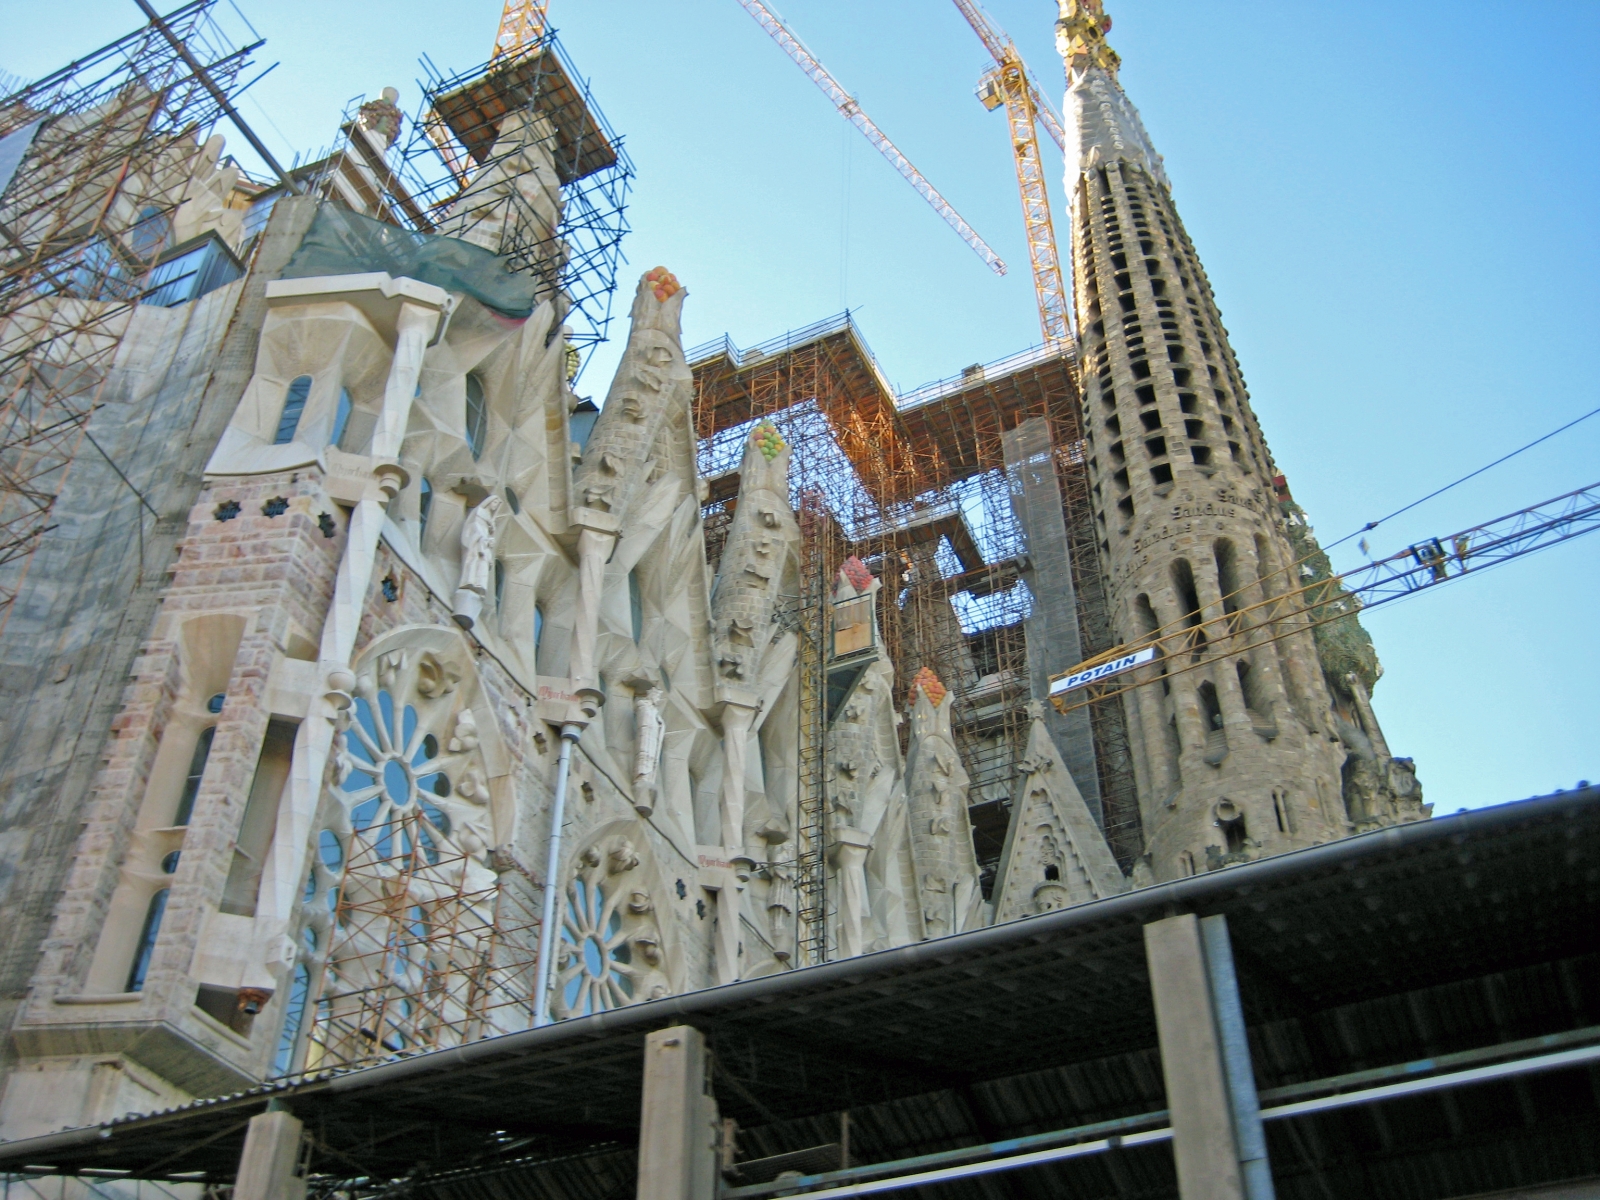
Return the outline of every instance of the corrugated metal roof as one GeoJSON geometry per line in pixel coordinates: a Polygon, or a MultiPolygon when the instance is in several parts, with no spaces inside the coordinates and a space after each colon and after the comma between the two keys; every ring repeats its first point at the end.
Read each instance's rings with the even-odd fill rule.
{"type": "MultiPolygon", "coordinates": [[[[874,1161],[1162,1109],[1164,1102],[1141,926],[1174,911],[1227,915],[1262,1088],[1600,1024],[1600,789],[1589,789],[1379,832],[972,933],[624,1009],[428,1055],[86,1130],[0,1146],[0,1166],[102,1167],[160,1176],[200,1170],[224,1179],[236,1164],[244,1122],[275,1095],[304,1118],[317,1143],[312,1169],[334,1178],[405,1179],[413,1192],[597,1200],[630,1190],[644,1032],[684,1021],[705,1031],[715,1052],[714,1089],[723,1112],[741,1122],[740,1157],[761,1157],[839,1140],[838,1110],[850,1109],[853,1160],[874,1161]],[[468,1186],[461,1171],[494,1172],[468,1186]]],[[[1444,1197],[1600,1173],[1600,1084],[1582,1068],[1269,1124],[1269,1139],[1280,1196],[1444,1197]]],[[[941,1186],[940,1196],[1161,1196],[1174,1194],[1170,1149],[1157,1145],[941,1186]]]]}

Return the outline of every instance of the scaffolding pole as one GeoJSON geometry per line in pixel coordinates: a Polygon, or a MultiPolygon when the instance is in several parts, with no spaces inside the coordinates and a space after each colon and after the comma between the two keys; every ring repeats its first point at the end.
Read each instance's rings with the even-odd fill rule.
{"type": "Polygon", "coordinates": [[[173,222],[209,129],[217,122],[255,46],[233,47],[211,19],[212,0],[197,0],[0,101],[0,141],[8,142],[19,164],[0,195],[0,631],[8,624],[39,542],[54,527],[53,510],[95,411],[104,402],[108,377],[135,309],[150,288],[150,274],[173,238],[173,222]]]}

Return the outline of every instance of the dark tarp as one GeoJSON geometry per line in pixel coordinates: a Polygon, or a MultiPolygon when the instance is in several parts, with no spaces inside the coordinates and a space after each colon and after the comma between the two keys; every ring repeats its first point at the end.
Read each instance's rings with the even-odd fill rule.
{"type": "Polygon", "coordinates": [[[497,313],[516,319],[528,318],[537,306],[537,282],[533,276],[513,273],[503,259],[488,250],[456,238],[415,233],[330,204],[323,204],[282,276],[289,279],[383,271],[394,277],[406,277],[470,296],[497,313]]]}

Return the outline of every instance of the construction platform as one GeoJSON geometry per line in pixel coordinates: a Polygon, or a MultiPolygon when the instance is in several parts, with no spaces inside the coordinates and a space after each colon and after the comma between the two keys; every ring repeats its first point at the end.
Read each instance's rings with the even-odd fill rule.
{"type": "MultiPolygon", "coordinates": [[[[53,1174],[220,1184],[235,1176],[249,1119],[272,1108],[292,1111],[310,1134],[309,1178],[314,1194],[382,1195],[508,1197],[593,1199],[632,1193],[647,1034],[690,1025],[708,1040],[715,1102],[739,1127],[722,1195],[756,1200],[781,1168],[829,1177],[801,1182],[839,1186],[928,1168],[923,1156],[985,1169],[1029,1195],[1166,1197],[1177,1194],[1160,1029],[1146,946],[1148,928],[1177,914],[1226,918],[1276,1192],[1286,1199],[1364,1195],[1433,1200],[1600,1178],[1600,849],[1600,787],[1583,789],[1385,830],[978,931],[653,1002],[367,1068],[291,1079],[182,1109],[0,1145],[0,1170],[34,1179],[53,1174]],[[1019,1166],[1010,1138],[1027,1138],[1049,1158],[1019,1166]],[[837,1175],[846,1128],[849,1168],[837,1175]]],[[[989,1197],[984,1180],[955,1177],[939,1195],[989,1197]]]]}

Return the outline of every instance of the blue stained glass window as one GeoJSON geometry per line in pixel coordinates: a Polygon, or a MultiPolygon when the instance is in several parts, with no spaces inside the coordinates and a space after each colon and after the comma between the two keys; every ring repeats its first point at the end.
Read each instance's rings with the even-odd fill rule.
{"type": "Polygon", "coordinates": [[[476,374],[469,374],[466,378],[465,430],[468,443],[473,459],[479,459],[485,447],[488,418],[488,407],[482,382],[476,374]]]}
{"type": "Polygon", "coordinates": [[[274,440],[277,445],[288,444],[294,440],[299,422],[307,401],[313,380],[311,376],[301,376],[290,382],[274,440]]]}
{"type": "Polygon", "coordinates": [[[330,438],[330,443],[343,449],[342,441],[351,413],[352,404],[348,389],[341,387],[339,397],[334,424],[330,438]]]}
{"type": "Polygon", "coordinates": [[[433,491],[431,484],[427,478],[423,477],[420,482],[419,493],[419,524],[425,532],[431,508],[433,491]]]}
{"type": "Polygon", "coordinates": [[[285,1019],[274,1060],[274,1072],[279,1075],[287,1074],[291,1070],[298,1040],[311,993],[311,978],[309,965],[300,962],[295,968],[286,1009],[285,1019]]]}
{"type": "Polygon", "coordinates": [[[215,726],[208,726],[199,735],[173,822],[173,826],[185,826],[189,823],[208,759],[215,732],[215,726]]]}
{"type": "Polygon", "coordinates": [[[169,896],[169,889],[163,888],[153,894],[149,902],[136,951],[125,988],[126,992],[141,992],[146,978],[169,896]]]}

